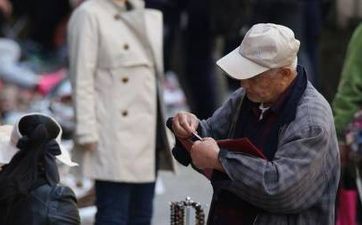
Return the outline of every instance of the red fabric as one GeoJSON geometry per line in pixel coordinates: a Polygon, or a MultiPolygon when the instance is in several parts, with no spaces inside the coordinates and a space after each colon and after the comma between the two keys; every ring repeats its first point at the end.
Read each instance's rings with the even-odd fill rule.
{"type": "Polygon", "coordinates": [[[227,150],[235,152],[239,152],[247,154],[258,157],[264,159],[266,159],[265,155],[262,152],[262,151],[252,144],[250,140],[247,138],[240,138],[238,139],[232,139],[218,140],[217,143],[220,148],[223,148],[227,150]]]}
{"type": "MultiPolygon", "coordinates": [[[[230,151],[243,153],[260,158],[265,159],[266,159],[265,155],[263,154],[261,150],[254,146],[248,138],[240,138],[238,139],[230,139],[218,140],[216,141],[219,147],[230,151]]],[[[178,139],[186,150],[190,152],[193,144],[193,141],[192,141],[188,139],[178,139]]],[[[211,169],[205,169],[204,171],[203,169],[203,173],[209,180],[212,176],[212,174],[213,170],[211,169]]]]}
{"type": "Polygon", "coordinates": [[[355,190],[349,190],[341,188],[338,193],[339,201],[338,200],[337,218],[336,225],[357,225],[356,221],[357,209],[356,210],[357,202],[357,191],[355,190]]]}
{"type": "Polygon", "coordinates": [[[43,74],[39,82],[37,87],[37,91],[43,95],[45,95],[50,91],[51,91],[53,87],[61,81],[65,76],[65,70],[63,69],[50,73],[46,74],[43,74]]]}

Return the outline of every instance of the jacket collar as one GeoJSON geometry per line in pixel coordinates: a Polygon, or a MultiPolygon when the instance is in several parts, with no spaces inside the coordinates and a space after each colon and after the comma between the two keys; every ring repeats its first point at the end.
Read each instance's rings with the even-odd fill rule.
{"type": "Polygon", "coordinates": [[[296,80],[292,85],[289,95],[289,97],[284,103],[281,110],[281,116],[282,120],[280,121],[281,125],[283,125],[289,123],[295,119],[299,102],[306,89],[308,82],[306,73],[305,69],[301,66],[298,65],[297,70],[298,76],[297,74],[296,80]]]}

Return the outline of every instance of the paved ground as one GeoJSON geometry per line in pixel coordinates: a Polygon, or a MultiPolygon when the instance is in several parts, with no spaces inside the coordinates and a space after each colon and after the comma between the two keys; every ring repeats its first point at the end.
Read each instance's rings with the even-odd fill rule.
{"type": "Polygon", "coordinates": [[[206,214],[207,214],[210,201],[211,197],[212,190],[208,180],[201,175],[197,173],[190,168],[180,167],[179,174],[177,175],[173,175],[170,173],[161,173],[160,175],[165,188],[165,192],[156,196],[155,203],[155,210],[154,214],[153,225],[170,225],[170,210],[169,203],[172,201],[179,201],[184,200],[188,195],[193,200],[202,204],[206,214]]]}
{"type": "MultiPolygon", "coordinates": [[[[190,168],[186,168],[180,166],[177,175],[167,172],[160,172],[161,184],[161,188],[158,188],[158,192],[163,192],[157,194],[155,198],[154,205],[154,214],[153,218],[152,225],[170,225],[170,201],[180,201],[185,200],[186,197],[191,197],[192,200],[200,203],[204,209],[207,219],[207,215],[209,208],[209,204],[211,197],[212,190],[208,180],[201,175],[197,173],[190,168]]],[[[95,211],[95,207],[92,208],[82,209],[81,213],[82,219],[82,225],[92,225],[95,211]]],[[[190,223],[192,225],[195,223],[190,223]]]]}

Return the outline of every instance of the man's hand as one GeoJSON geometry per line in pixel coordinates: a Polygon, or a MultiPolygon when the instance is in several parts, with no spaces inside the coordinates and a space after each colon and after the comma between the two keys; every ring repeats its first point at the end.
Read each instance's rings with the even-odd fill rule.
{"type": "Polygon", "coordinates": [[[201,141],[196,141],[193,145],[191,149],[191,155],[192,161],[195,166],[200,169],[216,169],[221,171],[225,171],[224,170],[221,164],[218,159],[218,155],[220,150],[216,142],[213,138],[205,138],[201,141]]]}
{"type": "Polygon", "coordinates": [[[97,142],[89,142],[91,143],[78,144],[78,147],[83,151],[87,151],[91,152],[96,151],[97,147],[97,142]]]}
{"type": "Polygon", "coordinates": [[[181,112],[176,114],[172,121],[172,126],[174,133],[178,138],[185,139],[189,138],[193,132],[196,133],[196,130],[199,124],[199,120],[198,119],[194,114],[186,112],[181,112]]]}

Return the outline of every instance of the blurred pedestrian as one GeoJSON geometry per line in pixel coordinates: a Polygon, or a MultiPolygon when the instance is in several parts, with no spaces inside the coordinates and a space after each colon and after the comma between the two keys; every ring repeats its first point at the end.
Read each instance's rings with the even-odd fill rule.
{"type": "Polygon", "coordinates": [[[183,149],[175,148],[174,153],[180,161],[189,158],[195,167],[202,170],[213,169],[211,180],[214,192],[210,210],[208,224],[248,225],[285,224],[297,225],[308,224],[326,224],[333,225],[335,221],[335,202],[339,176],[339,154],[332,113],[328,103],[306,78],[306,73],[302,67],[297,65],[297,55],[300,43],[294,36],[293,31],[284,26],[270,23],[254,25],[246,34],[240,46],[217,62],[218,66],[230,76],[240,81],[241,88],[235,91],[227,101],[207,120],[200,120],[193,114],[186,112],[178,113],[173,119],[173,130],[179,139],[189,138],[195,131],[204,139],[193,143],[189,156],[183,149]],[[215,140],[240,138],[245,136],[265,155],[266,159],[256,158],[251,155],[219,148],[215,140]]]}
{"type": "Polygon", "coordinates": [[[161,83],[163,76],[162,43],[162,15],[159,11],[144,9],[144,2],[140,0],[89,0],[81,4],[74,12],[70,20],[68,28],[70,57],[70,72],[74,92],[75,114],[75,142],[79,149],[84,152],[84,158],[83,167],[85,175],[95,180],[97,214],[95,225],[118,224],[151,224],[155,183],[158,169],[173,170],[174,166],[172,160],[164,123],[161,83]]]}
{"type": "Polygon", "coordinates": [[[1,88],[0,95],[0,116],[1,124],[15,124],[15,123],[18,119],[24,113],[20,111],[19,102],[19,88],[13,85],[10,85],[6,84],[1,88]]]}
{"type": "Polygon", "coordinates": [[[180,66],[180,70],[177,74],[191,110],[193,112],[201,118],[207,118],[216,108],[218,104],[219,92],[218,84],[215,69],[213,56],[215,36],[212,32],[211,20],[214,16],[209,9],[211,6],[209,0],[200,0],[196,1],[188,0],[146,0],[147,6],[162,9],[164,13],[165,19],[165,68],[167,72],[174,71],[180,66]],[[177,50],[175,44],[180,44],[182,50],[177,55],[177,65],[172,65],[174,50],[177,50]],[[177,39],[178,35],[182,38],[177,39]],[[207,97],[208,101],[203,100],[207,97]]]}
{"type": "Polygon", "coordinates": [[[362,108],[362,92],[361,88],[362,82],[362,51],[361,53],[362,45],[362,25],[359,25],[355,30],[349,43],[337,92],[332,103],[334,114],[334,118],[341,152],[342,166],[342,174],[339,195],[339,206],[344,202],[344,205],[349,205],[350,210],[339,211],[338,217],[339,221],[348,220],[350,225],[356,224],[356,217],[358,214],[356,209],[358,200],[356,188],[356,181],[355,166],[352,162],[349,155],[351,151],[350,147],[346,144],[346,133],[347,125],[352,122],[355,114],[357,112],[362,108]],[[342,212],[346,212],[343,215],[342,212]],[[349,196],[355,196],[353,197],[348,197],[349,196]]]}
{"type": "Polygon", "coordinates": [[[1,169],[0,174],[0,225],[37,225],[41,224],[48,225],[80,225],[80,220],[75,195],[71,189],[65,186],[59,185],[59,175],[55,158],[69,166],[77,165],[71,161],[69,156],[60,144],[60,140],[62,132],[60,125],[52,118],[46,115],[37,113],[31,114],[27,114],[20,118],[14,127],[8,125],[0,127],[0,165],[1,169]]]}

